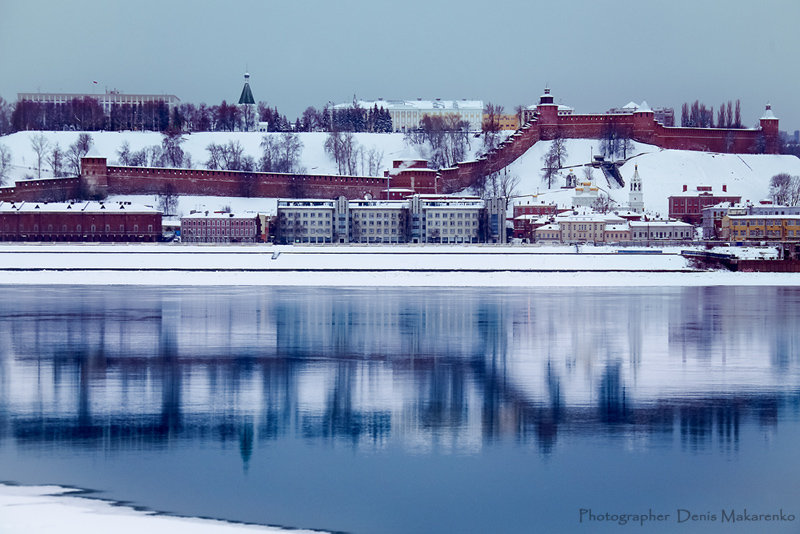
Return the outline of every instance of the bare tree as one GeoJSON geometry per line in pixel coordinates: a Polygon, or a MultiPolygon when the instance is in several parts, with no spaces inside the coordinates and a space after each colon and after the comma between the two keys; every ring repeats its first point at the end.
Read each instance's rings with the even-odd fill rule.
{"type": "Polygon", "coordinates": [[[374,146],[367,151],[368,167],[368,176],[378,176],[380,172],[382,165],[384,157],[384,152],[379,150],[374,146]]]}
{"type": "Polygon", "coordinates": [[[515,112],[517,119],[518,124],[518,128],[521,128],[524,124],[524,117],[525,107],[522,105],[517,105],[515,108],[515,112]]]}
{"type": "Polygon", "coordinates": [[[483,185],[483,189],[480,195],[485,198],[490,198],[503,197],[507,198],[515,195],[517,186],[519,185],[520,180],[518,176],[512,173],[509,173],[507,168],[502,170],[488,175],[483,185]]]}
{"type": "Polygon", "coordinates": [[[6,145],[0,144],[0,184],[1,186],[10,175],[12,154],[10,150],[6,145]]]}
{"type": "Polygon", "coordinates": [[[165,166],[179,168],[184,166],[185,161],[184,152],[180,146],[185,141],[185,137],[177,130],[171,130],[163,133],[162,142],[162,147],[163,162],[165,166]]]}
{"type": "Polygon", "coordinates": [[[41,178],[42,166],[46,159],[49,147],[49,143],[45,135],[41,133],[31,136],[31,145],[37,159],[37,170],[38,178],[41,178]]]}
{"type": "Polygon", "coordinates": [[[567,157],[567,152],[564,140],[562,136],[558,135],[554,139],[548,151],[544,157],[544,169],[543,181],[548,184],[548,188],[552,188],[555,177],[562,166],[567,157]]]}
{"type": "Polygon", "coordinates": [[[176,215],[177,212],[179,196],[173,184],[168,182],[162,188],[161,192],[158,196],[158,206],[164,215],[176,215]]]}
{"type": "Polygon", "coordinates": [[[591,207],[597,212],[602,213],[606,213],[612,210],[615,202],[605,193],[601,193],[593,203],[591,207]]]}
{"type": "MultiPolygon", "coordinates": [[[[68,167],[70,171],[74,176],[78,176],[80,173],[81,158],[85,157],[92,145],[92,138],[90,134],[85,133],[81,133],[75,143],[70,145],[66,155],[68,167]]],[[[127,145],[126,141],[123,146],[127,145]]],[[[127,165],[127,163],[123,163],[123,165],[127,165]]]]}
{"type": "Polygon", "coordinates": [[[484,151],[488,153],[492,149],[496,148],[499,139],[500,125],[500,120],[504,110],[503,105],[496,105],[488,102],[483,111],[482,131],[483,135],[484,151]]]}
{"type": "Polygon", "coordinates": [[[326,140],[324,147],[325,152],[332,158],[337,165],[339,175],[356,175],[360,148],[357,141],[351,132],[331,131],[326,140]]]}
{"type": "Polygon", "coordinates": [[[64,165],[65,153],[57,142],[53,147],[48,156],[47,161],[52,171],[54,177],[62,177],[64,174],[63,169],[64,165]]]}
{"type": "Polygon", "coordinates": [[[770,195],[776,204],[794,206],[800,204],[800,176],[793,176],[786,173],[780,173],[771,177],[770,186],[770,195]]]}

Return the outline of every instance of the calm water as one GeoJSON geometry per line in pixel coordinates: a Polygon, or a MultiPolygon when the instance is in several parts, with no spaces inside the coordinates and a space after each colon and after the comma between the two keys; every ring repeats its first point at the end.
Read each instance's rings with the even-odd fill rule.
{"type": "Polygon", "coordinates": [[[0,481],[59,484],[95,490],[99,496],[170,513],[356,533],[613,532],[799,532],[800,516],[800,288],[575,288],[502,291],[495,289],[375,289],[0,287],[0,481]],[[579,517],[581,508],[595,515],[649,512],[670,516],[642,527],[579,517]],[[794,514],[796,520],[733,526],[720,518],[722,511],[794,514]],[[679,508],[706,518],[679,522],[679,508]]]}

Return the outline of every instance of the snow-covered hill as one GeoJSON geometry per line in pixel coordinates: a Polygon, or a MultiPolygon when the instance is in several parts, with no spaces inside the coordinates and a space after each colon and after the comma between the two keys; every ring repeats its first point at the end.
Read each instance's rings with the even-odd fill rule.
{"type": "MultiPolygon", "coordinates": [[[[715,193],[721,193],[723,185],[727,185],[728,194],[739,196],[744,200],[756,202],[768,196],[770,178],[776,174],[783,172],[800,176],[800,159],[794,156],[780,155],[767,155],[725,154],[679,150],[664,150],[651,145],[634,143],[635,147],[631,154],[636,154],[619,169],[626,183],[629,184],[637,164],[642,183],[643,195],[646,211],[666,216],[668,209],[667,197],[680,194],[685,184],[691,192],[699,185],[712,186],[715,193]]],[[[540,198],[554,201],[563,206],[571,206],[572,190],[563,190],[559,188],[548,190],[542,181],[543,158],[549,149],[551,142],[540,142],[535,145],[509,167],[509,172],[521,178],[518,190],[523,194],[540,192],[540,198]]],[[[589,162],[598,152],[599,140],[572,140],[566,142],[568,156],[565,165],[576,165],[589,162]]],[[[626,205],[628,201],[628,189],[615,189],[610,186],[600,170],[596,168],[593,172],[595,183],[621,205],[626,205]]],[[[584,178],[583,169],[577,168],[573,170],[580,181],[584,178]]]]}
{"type": "MultiPolygon", "coordinates": [[[[800,159],[793,156],[724,154],[660,149],[654,146],[636,143],[632,154],[638,154],[620,168],[622,176],[628,184],[637,164],[643,183],[643,194],[646,211],[667,215],[667,196],[680,193],[684,184],[692,191],[699,185],[711,185],[715,192],[721,192],[722,185],[727,185],[728,193],[755,202],[768,196],[770,177],[782,172],[800,176],[800,159]]],[[[542,182],[543,155],[549,150],[550,142],[539,142],[507,169],[521,180],[516,190],[520,194],[540,193],[542,199],[552,200],[565,207],[571,206],[572,191],[560,189],[563,179],[549,191],[542,182]]],[[[192,158],[195,167],[201,168],[208,157],[207,146],[212,143],[226,143],[230,140],[239,141],[247,154],[258,160],[263,133],[227,132],[205,132],[187,135],[182,147],[192,158]]],[[[355,135],[358,144],[368,151],[373,148],[383,152],[382,168],[390,168],[393,159],[426,158],[424,147],[406,145],[403,134],[376,134],[360,133],[355,135]]],[[[133,151],[161,143],[161,134],[154,132],[91,132],[96,151],[115,163],[119,149],[126,140],[133,151]]],[[[35,174],[36,160],[30,138],[38,132],[18,132],[1,138],[0,142],[12,151],[12,178],[20,180],[35,174]]],[[[301,164],[310,173],[336,173],[335,164],[324,151],[326,133],[299,133],[303,145],[301,164]]],[[[576,165],[588,162],[598,152],[599,140],[566,140],[568,156],[564,165],[576,165]]],[[[622,206],[628,203],[628,189],[612,189],[599,170],[593,170],[595,182],[622,206]]],[[[78,132],[44,132],[51,145],[58,143],[64,150],[77,139],[78,132]]],[[[479,139],[471,138],[470,158],[481,148],[479,139]]],[[[579,181],[584,178],[583,169],[574,169],[579,181]]]]}

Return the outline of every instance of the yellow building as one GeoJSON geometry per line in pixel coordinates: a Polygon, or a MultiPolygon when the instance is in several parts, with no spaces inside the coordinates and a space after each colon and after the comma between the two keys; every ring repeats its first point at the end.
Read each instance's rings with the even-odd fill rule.
{"type": "MultiPolygon", "coordinates": [[[[511,114],[504,114],[496,116],[496,118],[499,124],[499,129],[501,130],[516,131],[519,127],[519,120],[517,115],[511,114]]],[[[489,118],[489,114],[483,114],[483,123],[486,124],[489,118]]]]}
{"type": "Polygon", "coordinates": [[[721,230],[723,239],[731,241],[793,241],[800,240],[800,216],[796,215],[735,215],[723,217],[721,230]]]}

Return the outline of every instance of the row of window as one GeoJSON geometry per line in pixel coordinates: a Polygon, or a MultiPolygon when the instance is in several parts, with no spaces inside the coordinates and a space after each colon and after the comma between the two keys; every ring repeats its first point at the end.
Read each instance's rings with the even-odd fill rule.
{"type": "MultiPolygon", "coordinates": [[[[48,224],[46,228],[41,230],[51,233],[56,231],[81,233],[83,230],[81,223],[73,227],[69,225],[63,224],[59,230],[51,224],[48,224]]],[[[24,224],[20,224],[18,228],[14,228],[14,232],[20,232],[31,231],[34,233],[38,233],[40,229],[38,224],[34,224],[31,228],[26,228],[24,224]]],[[[112,225],[106,224],[103,231],[110,234],[112,225]]],[[[8,233],[13,231],[8,223],[4,227],[4,231],[8,233]]],[[[139,233],[139,225],[133,225],[132,230],[133,233],[139,233]]],[[[118,228],[120,233],[125,233],[125,225],[121,224],[118,228]]],[[[96,225],[91,225],[89,232],[98,232],[96,225]]],[[[153,225],[148,225],[148,232],[153,232],[153,225]]]]}

